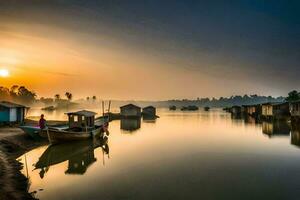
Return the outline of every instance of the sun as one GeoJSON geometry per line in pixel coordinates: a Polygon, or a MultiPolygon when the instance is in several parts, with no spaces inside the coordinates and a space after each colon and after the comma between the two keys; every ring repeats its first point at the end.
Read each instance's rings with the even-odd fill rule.
{"type": "Polygon", "coordinates": [[[6,69],[0,69],[0,77],[8,77],[9,75],[9,71],[6,69]]]}

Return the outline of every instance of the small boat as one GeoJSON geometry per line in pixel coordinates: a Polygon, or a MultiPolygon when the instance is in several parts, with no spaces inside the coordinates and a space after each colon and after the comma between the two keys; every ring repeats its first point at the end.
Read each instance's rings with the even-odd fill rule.
{"type": "Polygon", "coordinates": [[[181,111],[195,111],[200,109],[198,107],[193,105],[188,105],[190,106],[183,106],[181,109],[181,111]]]}
{"type": "Polygon", "coordinates": [[[211,108],[207,106],[205,107],[204,108],[205,111],[209,111],[210,109],[211,108]]]}
{"type": "Polygon", "coordinates": [[[170,105],[169,110],[176,110],[178,108],[174,105],[172,106],[171,107],[170,105]]]}
{"type": "Polygon", "coordinates": [[[67,114],[69,119],[68,122],[68,127],[64,129],[59,129],[55,127],[48,127],[48,128],[44,130],[39,132],[40,137],[48,138],[48,139],[51,144],[58,143],[73,141],[84,140],[93,137],[97,135],[103,135],[104,132],[107,132],[108,121],[103,119],[98,121],[96,126],[95,121],[95,117],[96,113],[90,111],[82,110],[83,111],[65,113],[67,114]]]}
{"type": "MultiPolygon", "coordinates": [[[[34,139],[41,139],[42,137],[40,135],[41,130],[40,127],[36,126],[25,125],[23,126],[18,127],[21,129],[27,134],[34,139]]],[[[68,126],[63,125],[63,126],[61,125],[59,126],[52,126],[48,128],[59,130],[64,130],[68,128],[68,126]]]]}
{"type": "Polygon", "coordinates": [[[35,126],[20,126],[19,129],[20,127],[23,131],[34,139],[40,139],[39,132],[40,132],[40,128],[35,126]]]}
{"type": "Polygon", "coordinates": [[[89,129],[85,130],[74,128],[69,128],[64,130],[53,128],[50,127],[44,130],[39,132],[39,135],[44,138],[48,138],[48,139],[51,144],[58,143],[66,142],[71,141],[75,141],[88,139],[94,136],[99,135],[102,133],[103,133],[102,128],[101,126],[97,126],[93,129],[89,129]]]}
{"type": "Polygon", "coordinates": [[[40,110],[49,111],[54,111],[56,108],[53,106],[47,106],[49,107],[45,107],[40,110]]]}

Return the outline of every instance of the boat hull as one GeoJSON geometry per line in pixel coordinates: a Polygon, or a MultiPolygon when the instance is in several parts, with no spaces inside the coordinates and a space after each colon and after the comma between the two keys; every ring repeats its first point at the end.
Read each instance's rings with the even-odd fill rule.
{"type": "Polygon", "coordinates": [[[48,138],[48,139],[51,144],[58,143],[62,143],[66,142],[75,141],[85,140],[97,135],[101,135],[101,128],[98,128],[91,131],[83,132],[77,132],[62,130],[53,129],[49,128],[49,129],[41,131],[40,134],[41,137],[48,138]]]}
{"type": "Polygon", "coordinates": [[[19,128],[21,129],[27,134],[34,139],[41,139],[40,134],[39,136],[40,131],[41,131],[39,127],[29,126],[20,126],[19,128]]]}

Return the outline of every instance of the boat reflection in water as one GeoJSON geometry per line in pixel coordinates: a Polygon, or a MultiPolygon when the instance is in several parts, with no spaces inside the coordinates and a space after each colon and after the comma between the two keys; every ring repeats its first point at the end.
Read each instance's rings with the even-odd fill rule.
{"type": "Polygon", "coordinates": [[[270,138],[276,136],[289,136],[290,134],[291,129],[289,125],[286,121],[263,121],[262,124],[262,132],[270,137],[270,138]]]}
{"type": "Polygon", "coordinates": [[[291,144],[296,145],[294,146],[300,147],[300,125],[292,124],[291,135],[291,144]]]}
{"type": "Polygon", "coordinates": [[[141,118],[123,118],[125,119],[121,119],[120,128],[123,130],[130,131],[130,132],[134,131],[138,129],[140,129],[141,125],[141,118]]]}
{"type": "Polygon", "coordinates": [[[68,161],[68,168],[65,172],[65,174],[79,174],[81,175],[85,173],[89,166],[91,166],[96,160],[94,153],[94,149],[100,147],[103,149],[103,153],[109,154],[108,137],[102,138],[96,138],[89,140],[79,141],[49,146],[41,156],[38,161],[35,165],[35,170],[40,169],[39,176],[40,174],[40,178],[43,178],[46,172],[49,170],[50,166],[66,161],[68,161]]]}

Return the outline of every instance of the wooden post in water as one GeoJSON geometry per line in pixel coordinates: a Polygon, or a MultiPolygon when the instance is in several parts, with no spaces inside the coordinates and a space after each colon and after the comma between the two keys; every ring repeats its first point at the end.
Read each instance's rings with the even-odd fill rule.
{"type": "Polygon", "coordinates": [[[110,120],[110,110],[111,104],[111,100],[109,100],[108,111],[108,123],[110,120]]]}
{"type": "Polygon", "coordinates": [[[104,111],[105,113],[104,108],[104,101],[102,101],[102,116],[104,116],[104,111]]]}

